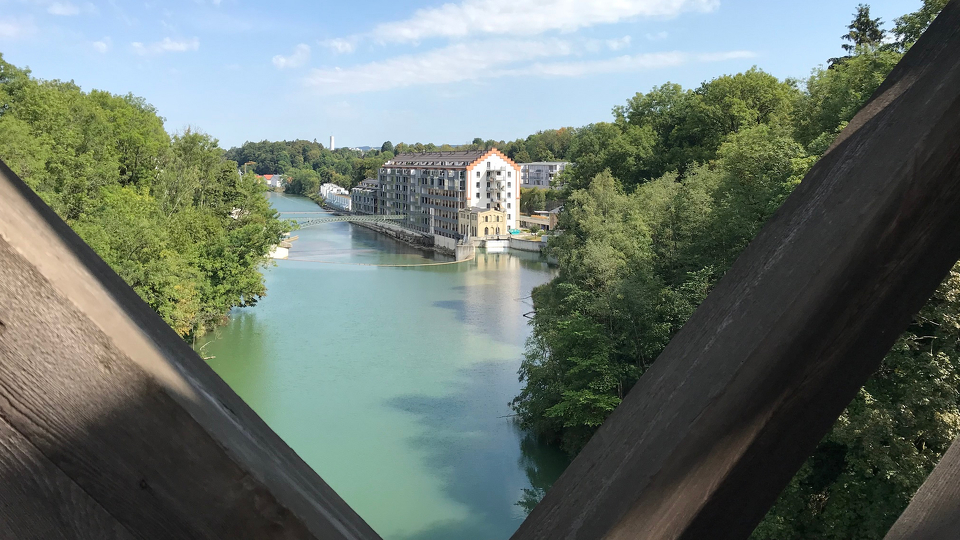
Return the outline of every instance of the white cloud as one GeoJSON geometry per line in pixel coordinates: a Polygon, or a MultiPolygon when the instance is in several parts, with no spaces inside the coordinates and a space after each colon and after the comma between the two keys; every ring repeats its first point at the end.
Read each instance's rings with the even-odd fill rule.
{"type": "Polygon", "coordinates": [[[615,51],[620,50],[626,48],[630,45],[631,41],[631,36],[625,36],[618,39],[611,39],[606,41],[607,46],[610,50],[615,51]]]}
{"type": "Polygon", "coordinates": [[[15,40],[27,37],[35,33],[36,28],[31,18],[27,18],[7,17],[0,15],[0,40],[15,40]]]}
{"type": "Polygon", "coordinates": [[[719,0],[463,0],[460,4],[448,3],[438,7],[417,10],[409,19],[380,24],[371,32],[374,38],[384,43],[399,42],[415,42],[435,37],[462,38],[477,34],[534,35],[549,31],[571,32],[581,28],[627,21],[642,17],[673,17],[685,12],[695,11],[704,12],[715,10],[719,5],[719,0]]]}
{"type": "Polygon", "coordinates": [[[149,44],[145,44],[140,42],[133,42],[131,45],[136,53],[143,55],[150,54],[160,54],[168,52],[185,52],[199,50],[199,39],[195,37],[190,39],[174,40],[166,36],[162,41],[149,44]]]}
{"type": "Polygon", "coordinates": [[[306,84],[325,94],[343,94],[382,90],[422,84],[437,84],[471,80],[494,75],[492,69],[511,64],[547,57],[570,55],[575,48],[565,40],[552,39],[539,41],[502,41],[456,44],[417,55],[405,55],[383,61],[364,64],[348,68],[314,69],[306,79],[306,84]]]}
{"type": "Polygon", "coordinates": [[[668,32],[664,31],[661,31],[656,33],[650,34],[651,33],[646,34],[646,39],[652,41],[656,41],[666,39],[668,36],[668,32]]]}
{"type": "Polygon", "coordinates": [[[97,52],[104,53],[108,52],[111,46],[112,42],[110,37],[106,37],[101,40],[93,42],[92,45],[97,52]]]}
{"type": "Polygon", "coordinates": [[[503,75],[517,74],[563,77],[576,77],[595,74],[633,72],[643,70],[677,66],[695,62],[711,62],[754,57],[754,53],[747,51],[733,51],[720,53],[692,54],[673,51],[675,52],[651,53],[622,56],[610,59],[578,62],[560,62],[541,64],[536,64],[526,67],[521,71],[504,72],[503,75]]]}
{"type": "Polygon", "coordinates": [[[632,72],[696,62],[710,62],[753,57],[754,53],[747,51],[736,51],[702,54],[675,52],[650,53],[581,61],[546,61],[553,58],[579,56],[582,48],[580,42],[556,39],[522,41],[504,40],[460,43],[416,55],[405,55],[386,60],[344,68],[313,69],[304,82],[321,94],[347,94],[386,90],[417,85],[440,84],[522,75],[526,76],[577,77],[592,74],[632,72]]]}
{"type": "Polygon", "coordinates": [[[294,49],[294,53],[288,56],[277,55],[273,57],[272,62],[278,69],[291,68],[297,68],[302,66],[309,62],[311,50],[309,46],[305,44],[299,44],[294,49]]]}
{"type": "Polygon", "coordinates": [[[80,14],[80,8],[70,2],[54,2],[48,7],[47,12],[54,15],[65,16],[72,16],[80,14]]]}
{"type": "Polygon", "coordinates": [[[338,53],[349,53],[355,51],[355,42],[352,40],[348,40],[340,38],[322,41],[321,44],[329,48],[338,53]]]}

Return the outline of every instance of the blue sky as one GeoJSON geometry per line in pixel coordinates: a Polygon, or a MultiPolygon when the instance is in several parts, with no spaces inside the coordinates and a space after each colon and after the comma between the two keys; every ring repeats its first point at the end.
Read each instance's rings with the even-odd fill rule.
{"type": "MultiPolygon", "coordinates": [[[[475,138],[511,140],[544,129],[609,120],[611,108],[636,93],[669,81],[693,88],[706,79],[756,66],[780,77],[806,77],[812,68],[841,53],[841,38],[859,0],[758,1],[754,0],[481,0],[399,2],[376,0],[361,2],[218,0],[0,0],[0,49],[8,63],[30,67],[37,78],[73,80],[84,88],[140,95],[157,107],[171,132],[192,126],[216,136],[225,148],[250,140],[316,139],[326,145],[329,135],[336,135],[337,146],[379,145],[383,140],[461,144],[475,138]]],[[[919,0],[881,0],[869,3],[890,29],[893,18],[919,8],[919,0]]]]}

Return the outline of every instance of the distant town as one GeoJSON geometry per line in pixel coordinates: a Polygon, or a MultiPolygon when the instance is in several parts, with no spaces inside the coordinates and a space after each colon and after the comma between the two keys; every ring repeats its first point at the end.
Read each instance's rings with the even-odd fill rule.
{"type": "MultiPolygon", "coordinates": [[[[379,169],[377,178],[367,178],[349,190],[332,182],[320,185],[318,194],[324,205],[335,211],[363,215],[404,216],[396,221],[374,227],[381,230],[399,226],[411,233],[432,237],[430,244],[451,250],[457,244],[471,243],[494,249],[507,246],[510,239],[540,241],[544,232],[555,230],[559,208],[521,213],[521,188],[549,190],[558,188],[558,176],[572,164],[565,161],[516,163],[496,148],[488,150],[444,151],[399,154],[385,162],[379,169]]],[[[258,178],[273,188],[283,188],[287,178],[282,175],[263,175],[258,178]]],[[[332,136],[329,148],[335,148],[332,136]]],[[[515,242],[511,247],[519,247],[521,243],[515,242]]],[[[528,250],[540,250],[538,245],[528,250]]]]}

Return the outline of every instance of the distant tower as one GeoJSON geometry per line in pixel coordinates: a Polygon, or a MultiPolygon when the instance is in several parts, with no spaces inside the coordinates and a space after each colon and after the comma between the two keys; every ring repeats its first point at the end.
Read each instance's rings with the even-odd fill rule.
{"type": "Polygon", "coordinates": [[[331,151],[335,150],[334,136],[332,135],[331,134],[330,139],[329,148],[331,151]]]}

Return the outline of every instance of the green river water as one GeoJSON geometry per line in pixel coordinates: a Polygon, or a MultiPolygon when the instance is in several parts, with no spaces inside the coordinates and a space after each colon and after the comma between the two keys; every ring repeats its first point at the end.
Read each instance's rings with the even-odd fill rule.
{"type": "MultiPolygon", "coordinates": [[[[517,372],[529,329],[523,314],[531,311],[530,290],[551,278],[554,272],[533,253],[479,253],[474,261],[448,265],[412,267],[362,266],[358,264],[413,264],[445,261],[358,226],[347,223],[332,223],[301,229],[288,259],[265,271],[268,293],[256,307],[233,310],[230,322],[198,347],[217,373],[323,478],[386,540],[507,540],[527,513],[518,503],[529,490],[543,490],[553,482],[568,462],[558,450],[539,444],[516,427],[507,404],[520,388],[517,372]]],[[[320,209],[308,199],[270,193],[271,202],[281,212],[316,212],[320,209]]]]}

